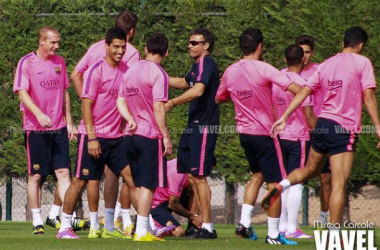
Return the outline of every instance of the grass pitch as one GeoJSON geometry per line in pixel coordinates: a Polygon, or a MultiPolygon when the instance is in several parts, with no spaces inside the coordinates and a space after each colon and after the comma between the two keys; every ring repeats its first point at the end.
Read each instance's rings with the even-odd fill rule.
{"type": "MultiPolygon", "coordinates": [[[[87,239],[88,231],[79,231],[78,234],[81,238],[80,240],[67,240],[55,238],[56,232],[53,228],[46,226],[46,235],[32,235],[32,226],[30,222],[0,222],[0,249],[3,250],[94,250],[153,250],[213,250],[226,249],[224,250],[262,249],[266,250],[273,249],[298,249],[307,250],[316,249],[315,244],[313,239],[303,239],[297,240],[300,244],[293,246],[278,246],[265,244],[264,242],[267,232],[267,226],[256,226],[254,227],[259,236],[258,240],[253,242],[249,240],[240,238],[234,235],[235,225],[215,225],[218,235],[218,239],[212,240],[200,240],[170,237],[166,237],[166,242],[132,242],[131,240],[117,239],[87,239]]],[[[375,231],[376,246],[380,246],[380,237],[376,237],[380,232],[379,228],[375,231]]],[[[303,227],[305,233],[313,234],[312,228],[308,227],[303,227]]]]}

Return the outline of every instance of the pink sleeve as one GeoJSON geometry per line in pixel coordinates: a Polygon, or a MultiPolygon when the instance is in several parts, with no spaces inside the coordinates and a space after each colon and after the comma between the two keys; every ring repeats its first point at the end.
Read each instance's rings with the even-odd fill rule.
{"type": "Polygon", "coordinates": [[[87,51],[85,55],[84,55],[76,66],[75,69],[83,75],[86,70],[93,64],[98,60],[102,59],[103,57],[100,50],[102,48],[98,48],[98,43],[94,43],[96,44],[91,45],[89,49],[87,51]]]}
{"type": "Polygon", "coordinates": [[[128,74],[124,74],[122,77],[122,79],[119,89],[118,96],[124,98],[125,98],[125,90],[124,92],[125,87],[126,75],[128,74]]]}
{"type": "Polygon", "coordinates": [[[83,85],[82,94],[82,98],[85,98],[95,100],[97,96],[99,84],[101,82],[100,79],[99,69],[97,64],[90,68],[90,70],[86,71],[83,77],[84,87],[83,85]]]}
{"type": "Polygon", "coordinates": [[[265,77],[267,78],[268,82],[271,82],[275,84],[280,87],[283,91],[286,91],[288,87],[292,82],[291,78],[284,72],[281,72],[272,66],[268,64],[268,65],[265,70],[265,77]]]}
{"type": "Polygon", "coordinates": [[[153,102],[167,102],[168,100],[168,76],[164,70],[159,66],[157,65],[159,68],[155,75],[154,80],[152,92],[153,92],[153,102]]]}
{"type": "Polygon", "coordinates": [[[186,174],[176,174],[174,178],[174,175],[168,182],[168,193],[171,195],[178,197],[180,197],[183,189],[187,186],[188,183],[186,174]]]}
{"type": "Polygon", "coordinates": [[[361,79],[362,89],[363,91],[370,88],[376,89],[376,81],[375,79],[373,67],[370,61],[371,60],[366,59],[364,62],[362,70],[360,71],[361,75],[360,81],[361,79]]]}
{"type": "Polygon", "coordinates": [[[230,96],[230,94],[227,87],[226,80],[226,73],[225,73],[222,78],[221,84],[220,84],[216,94],[216,98],[222,100],[228,100],[230,96]]]}
{"type": "Polygon", "coordinates": [[[20,61],[17,67],[16,73],[14,81],[13,91],[16,92],[19,90],[24,90],[28,91],[29,89],[30,80],[28,72],[27,65],[25,62],[25,60],[30,56],[24,56],[20,61]]]}
{"type": "Polygon", "coordinates": [[[321,88],[320,79],[319,80],[320,70],[323,67],[318,67],[317,71],[311,76],[305,84],[306,85],[303,85],[308,87],[314,92],[321,88]]]}
{"type": "Polygon", "coordinates": [[[70,85],[67,72],[67,67],[65,61],[63,60],[62,66],[63,64],[63,69],[62,73],[64,74],[64,88],[66,89],[70,87],[70,85]]]}

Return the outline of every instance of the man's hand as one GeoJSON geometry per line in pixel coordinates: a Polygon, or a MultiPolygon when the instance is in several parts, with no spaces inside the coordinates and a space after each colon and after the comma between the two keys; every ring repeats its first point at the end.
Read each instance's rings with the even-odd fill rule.
{"type": "Polygon", "coordinates": [[[128,122],[128,126],[127,130],[130,134],[134,134],[136,130],[137,126],[137,125],[134,119],[130,119],[128,122]]]}
{"type": "Polygon", "coordinates": [[[274,123],[271,129],[270,134],[271,132],[271,137],[274,138],[276,137],[279,132],[284,130],[286,125],[286,121],[285,119],[281,117],[281,118],[274,123]]]}
{"type": "Polygon", "coordinates": [[[76,139],[74,140],[77,141],[77,130],[75,126],[71,123],[69,123],[68,125],[67,123],[68,137],[69,141],[72,141],[72,139],[76,139]]]}
{"type": "Polygon", "coordinates": [[[165,150],[163,155],[165,156],[163,157],[167,157],[171,155],[172,153],[172,146],[173,148],[172,143],[170,137],[165,137],[164,139],[163,137],[163,142],[165,150]]]}
{"type": "Polygon", "coordinates": [[[49,116],[48,116],[42,112],[36,116],[37,119],[41,126],[45,127],[43,128],[48,128],[52,127],[52,122],[49,116]]]}
{"type": "Polygon", "coordinates": [[[95,140],[93,141],[88,142],[88,152],[90,156],[91,156],[95,159],[99,159],[101,152],[102,154],[100,144],[98,140],[95,140]]]}
{"type": "Polygon", "coordinates": [[[194,225],[198,228],[201,228],[202,224],[202,218],[199,214],[198,216],[194,215],[193,215],[191,219],[191,220],[193,224],[194,225]]]}
{"type": "Polygon", "coordinates": [[[164,104],[166,113],[168,113],[173,106],[174,106],[174,102],[171,100],[170,100],[164,104]]]}

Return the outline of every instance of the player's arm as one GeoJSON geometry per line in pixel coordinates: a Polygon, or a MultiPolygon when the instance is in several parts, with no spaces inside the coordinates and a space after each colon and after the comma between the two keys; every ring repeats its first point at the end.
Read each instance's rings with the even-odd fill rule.
{"type": "Polygon", "coordinates": [[[165,104],[165,108],[166,112],[170,111],[171,108],[182,104],[187,103],[202,96],[205,90],[206,86],[202,83],[196,83],[193,87],[187,90],[186,92],[179,96],[170,100],[165,104]]]}
{"type": "Polygon", "coordinates": [[[216,104],[220,104],[228,102],[231,100],[230,94],[227,87],[226,82],[227,73],[226,71],[222,78],[222,81],[218,88],[215,98],[215,102],[216,104]]]}
{"type": "Polygon", "coordinates": [[[52,127],[52,123],[51,119],[38,108],[36,104],[35,104],[26,90],[18,90],[18,95],[20,100],[25,106],[28,110],[34,114],[41,126],[48,128],[52,127]]]}
{"type": "MultiPolygon", "coordinates": [[[[124,124],[126,123],[124,122],[128,122],[128,131],[133,134],[136,129],[136,123],[132,115],[129,110],[126,102],[124,98],[120,96],[119,96],[117,100],[117,107],[119,111],[119,112],[123,118],[124,124]]],[[[123,121],[122,124],[122,129],[126,128],[125,127],[125,124],[123,128],[123,121]]]]}
{"type": "MultiPolygon", "coordinates": [[[[370,88],[364,90],[364,102],[366,106],[367,110],[367,111],[373,122],[376,127],[376,131],[379,138],[380,140],[380,126],[379,115],[376,97],[374,93],[374,89],[370,88]]],[[[378,149],[380,146],[380,141],[377,145],[378,149]]]]}
{"type": "Polygon", "coordinates": [[[189,88],[189,84],[186,82],[185,78],[175,77],[169,77],[169,86],[175,89],[178,89],[185,90],[189,88]]]}
{"type": "Polygon", "coordinates": [[[202,220],[201,219],[199,216],[193,214],[187,210],[180,204],[179,197],[172,195],[170,195],[169,198],[168,205],[169,209],[170,209],[176,213],[191,220],[194,225],[199,228],[201,227],[202,220]]]}
{"type": "Polygon", "coordinates": [[[279,132],[285,128],[286,124],[286,122],[289,117],[302,103],[307,97],[308,95],[312,94],[312,89],[306,86],[305,86],[301,88],[300,86],[294,83],[292,83],[288,86],[287,90],[288,90],[293,93],[297,93],[298,92],[293,99],[284,113],[280,118],[279,120],[275,122],[271,129],[271,133],[272,137],[273,137],[277,136],[278,132],[279,132]],[[301,91],[297,91],[300,87],[301,91]]]}
{"type": "Polygon", "coordinates": [[[69,139],[71,141],[74,137],[76,140],[76,134],[77,132],[75,126],[73,125],[71,113],[71,104],[69,92],[65,88],[64,103],[64,115],[67,126],[69,139]]]}
{"type": "Polygon", "coordinates": [[[101,148],[94,129],[93,116],[92,108],[94,104],[94,100],[86,98],[83,98],[82,101],[81,107],[83,120],[88,137],[88,152],[93,158],[98,159],[101,153],[101,148]]]}
{"type": "Polygon", "coordinates": [[[219,99],[216,95],[215,100],[216,104],[222,104],[230,101],[232,99],[229,97],[226,99],[219,99]]]}
{"type": "Polygon", "coordinates": [[[163,137],[163,143],[165,148],[164,155],[166,157],[171,155],[172,151],[172,144],[166,122],[166,117],[165,104],[162,102],[154,102],[154,113],[155,119],[162,135],[163,137]]]}
{"type": "Polygon", "coordinates": [[[78,70],[74,69],[71,75],[71,78],[76,92],[79,97],[80,99],[82,94],[83,78],[83,74],[81,74],[78,70]]]}
{"type": "Polygon", "coordinates": [[[308,125],[310,129],[313,129],[315,127],[317,119],[313,111],[313,107],[311,106],[304,106],[303,109],[303,113],[306,119],[308,125]]]}

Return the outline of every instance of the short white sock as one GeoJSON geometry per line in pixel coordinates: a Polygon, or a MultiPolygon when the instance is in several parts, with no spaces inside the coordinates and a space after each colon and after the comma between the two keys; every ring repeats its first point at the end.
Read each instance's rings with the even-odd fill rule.
{"type": "Polygon", "coordinates": [[[132,223],[130,215],[130,209],[121,209],[121,212],[123,224],[123,230],[127,229],[125,228],[131,225],[132,223]]]}
{"type": "Polygon", "coordinates": [[[282,192],[283,192],[288,188],[291,186],[291,185],[288,179],[284,179],[278,184],[281,185],[283,188],[282,192]]]}
{"type": "Polygon", "coordinates": [[[37,209],[31,209],[33,221],[33,226],[42,225],[44,224],[42,219],[41,216],[41,209],[39,208],[35,208],[37,209]]]}
{"type": "Polygon", "coordinates": [[[287,201],[289,193],[289,189],[286,189],[285,191],[281,193],[281,212],[279,226],[279,231],[281,232],[285,232],[287,228],[287,222],[288,218],[287,213],[287,201]]]}
{"type": "Polygon", "coordinates": [[[148,227],[149,221],[149,217],[145,217],[143,216],[137,215],[137,219],[136,232],[138,236],[142,236],[146,235],[148,227]]]}
{"type": "Polygon", "coordinates": [[[211,223],[202,223],[202,228],[204,228],[210,232],[211,234],[213,232],[212,228],[211,223]]]}
{"type": "Polygon", "coordinates": [[[76,212],[74,211],[71,219],[72,223],[77,216],[76,212]]]}
{"type": "Polygon", "coordinates": [[[241,224],[245,227],[247,228],[251,227],[251,221],[252,213],[254,208],[255,207],[249,204],[242,204],[241,216],[240,223],[241,224]]]}
{"type": "Polygon", "coordinates": [[[114,225],[114,220],[113,222],[115,210],[114,208],[105,208],[105,223],[104,227],[110,232],[113,232],[115,230],[114,225]]]}
{"type": "MultiPolygon", "coordinates": [[[[151,214],[149,214],[149,225],[152,231],[153,230],[156,228],[156,227],[154,219],[153,219],[151,214]]],[[[148,231],[151,232],[149,229],[148,227],[148,231]]]]}
{"type": "Polygon", "coordinates": [[[62,212],[61,217],[61,226],[59,230],[59,232],[61,232],[65,230],[66,229],[71,228],[71,220],[73,216],[74,215],[65,214],[67,213],[62,212]]]}
{"type": "Polygon", "coordinates": [[[56,219],[56,217],[60,215],[61,206],[58,206],[53,204],[50,210],[49,215],[48,214],[49,219],[56,219]]]}
{"type": "Polygon", "coordinates": [[[288,217],[287,226],[287,232],[289,233],[295,233],[298,225],[298,217],[300,210],[301,203],[302,197],[303,185],[299,184],[295,184],[297,185],[290,186],[287,204],[288,217]]]}
{"type": "Polygon", "coordinates": [[[90,228],[94,228],[98,230],[99,230],[98,214],[98,212],[92,212],[88,213],[90,214],[90,228]]]}
{"type": "Polygon", "coordinates": [[[119,201],[116,203],[115,209],[114,218],[115,223],[117,221],[121,211],[121,205],[119,201]]]}
{"type": "Polygon", "coordinates": [[[277,218],[267,217],[268,223],[268,236],[274,239],[278,237],[279,233],[279,224],[280,218],[277,218]]]}
{"type": "Polygon", "coordinates": [[[328,223],[327,222],[328,214],[328,212],[325,212],[321,211],[320,213],[319,220],[321,222],[324,224],[328,223]]]}

